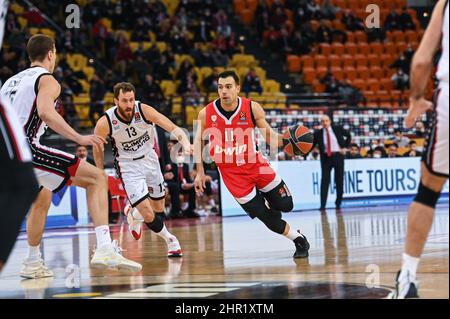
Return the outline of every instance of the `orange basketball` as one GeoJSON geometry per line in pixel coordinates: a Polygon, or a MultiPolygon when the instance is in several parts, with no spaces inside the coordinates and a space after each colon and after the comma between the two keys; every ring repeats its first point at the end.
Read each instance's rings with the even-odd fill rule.
{"type": "Polygon", "coordinates": [[[300,125],[296,125],[287,128],[283,135],[284,151],[290,156],[304,155],[308,154],[311,150],[313,146],[313,139],[314,139],[313,135],[307,127],[300,125]]]}

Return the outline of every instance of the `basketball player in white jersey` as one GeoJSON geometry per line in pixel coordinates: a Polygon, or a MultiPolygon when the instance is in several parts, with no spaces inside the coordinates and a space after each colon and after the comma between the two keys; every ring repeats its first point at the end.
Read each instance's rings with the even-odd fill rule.
{"type": "MultiPolygon", "coordinates": [[[[83,136],[74,131],[55,110],[54,103],[58,97],[61,89],[59,84],[52,75],[56,61],[56,51],[53,39],[45,35],[38,34],[31,37],[27,44],[27,51],[31,63],[31,67],[8,79],[1,88],[0,95],[3,99],[9,99],[18,116],[20,123],[25,130],[25,134],[31,150],[34,168],[40,186],[48,190],[56,192],[66,185],[73,185],[85,188],[87,192],[88,208],[94,223],[97,237],[97,247],[91,261],[91,266],[98,268],[106,268],[110,267],[138,271],[142,269],[141,265],[125,258],[121,254],[116,241],[112,242],[109,230],[108,221],[107,180],[105,173],[94,166],[85,161],[81,161],[73,155],[41,145],[40,138],[48,126],[61,135],[81,145],[92,145],[94,149],[103,149],[105,141],[102,137],[93,135],[83,136]]],[[[34,260],[25,260],[25,266],[21,273],[22,277],[33,278],[51,276],[44,264],[39,251],[34,254],[34,260]]],[[[37,205],[47,198],[38,196],[36,201],[37,205]]]]}
{"type": "MultiPolygon", "coordinates": [[[[10,104],[9,100],[0,98],[0,220],[0,272],[6,262],[15,242],[24,218],[38,192],[38,185],[33,170],[31,153],[27,144],[23,130],[15,113],[10,104]]],[[[0,49],[1,51],[5,23],[8,5],[8,1],[0,0],[0,49]]]]}
{"type": "Polygon", "coordinates": [[[435,207],[443,187],[449,177],[449,7],[448,0],[440,0],[436,6],[429,24],[419,47],[412,61],[410,81],[411,87],[410,105],[404,126],[411,128],[422,114],[428,110],[433,109],[434,113],[434,119],[431,131],[422,160],[421,181],[414,202],[409,206],[407,232],[405,250],[402,260],[402,267],[397,276],[396,288],[394,292],[390,294],[390,298],[413,298],[418,297],[418,285],[416,279],[416,272],[420,257],[433,221],[435,207]],[[433,68],[433,58],[441,45],[442,51],[436,75],[439,81],[439,86],[435,96],[434,104],[424,98],[428,80],[433,68]]]}
{"type": "MultiPolygon", "coordinates": [[[[115,158],[116,171],[122,182],[132,209],[126,207],[125,211],[129,225],[129,229],[133,237],[137,240],[141,238],[141,227],[143,222],[155,233],[166,241],[168,248],[168,257],[181,257],[182,253],[180,245],[176,237],[167,230],[164,224],[164,203],[165,193],[164,180],[157,155],[154,148],[155,138],[154,125],[157,125],[173,135],[180,143],[186,153],[190,152],[191,146],[188,138],[184,132],[166,117],[158,112],[152,107],[135,100],[135,87],[129,83],[124,82],[114,85],[114,98],[115,106],[107,110],[105,114],[98,121],[95,128],[95,134],[103,138],[110,137],[115,158]]],[[[104,158],[104,152],[99,149],[94,149],[94,157],[97,167],[103,168],[104,158]]]]}

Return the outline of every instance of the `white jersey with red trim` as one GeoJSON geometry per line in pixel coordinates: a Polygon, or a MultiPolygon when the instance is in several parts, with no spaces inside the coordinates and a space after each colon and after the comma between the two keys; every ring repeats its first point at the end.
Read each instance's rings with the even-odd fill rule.
{"type": "Polygon", "coordinates": [[[48,126],[39,117],[36,104],[39,80],[44,75],[52,75],[47,69],[39,66],[35,66],[22,71],[7,80],[2,87],[0,91],[1,98],[10,102],[11,106],[16,113],[21,124],[25,131],[25,134],[30,144],[40,145],[39,141],[48,126]]]}
{"type": "Polygon", "coordinates": [[[141,105],[140,101],[135,101],[135,108],[134,115],[131,121],[128,122],[122,118],[118,112],[118,107],[114,106],[106,111],[106,115],[110,128],[110,135],[112,142],[114,155],[117,161],[128,161],[146,157],[146,158],[150,157],[158,162],[158,157],[154,149],[155,143],[155,131],[153,123],[146,119],[141,109],[141,105]]]}
{"type": "Polygon", "coordinates": [[[436,75],[441,85],[445,85],[448,89],[449,81],[449,43],[450,39],[449,28],[449,3],[447,0],[444,10],[444,18],[442,28],[442,54],[439,61],[437,74],[436,75]]]}

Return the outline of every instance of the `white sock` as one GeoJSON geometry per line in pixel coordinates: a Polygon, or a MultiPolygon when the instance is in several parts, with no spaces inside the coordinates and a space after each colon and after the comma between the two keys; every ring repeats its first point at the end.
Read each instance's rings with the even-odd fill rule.
{"type": "Polygon", "coordinates": [[[289,232],[285,235],[284,236],[291,240],[294,240],[300,236],[299,232],[298,232],[291,227],[290,226],[289,232]]]}
{"type": "Polygon", "coordinates": [[[139,209],[134,208],[132,211],[132,217],[136,220],[140,221],[144,221],[144,218],[143,217],[138,210],[139,209]]]}
{"type": "Polygon", "coordinates": [[[29,246],[28,249],[28,260],[31,261],[37,261],[41,256],[40,249],[40,245],[36,246],[29,246]]]}
{"type": "Polygon", "coordinates": [[[162,238],[167,242],[171,239],[170,238],[174,237],[167,229],[165,225],[164,225],[162,229],[159,233],[157,233],[155,234],[162,238]]]}
{"type": "Polygon", "coordinates": [[[403,253],[402,258],[402,267],[401,272],[399,278],[399,280],[406,279],[406,276],[409,275],[409,280],[411,281],[415,281],[417,269],[420,258],[413,257],[405,253],[403,253]]]}
{"type": "Polygon", "coordinates": [[[112,242],[110,234],[109,226],[105,225],[103,225],[95,228],[96,235],[97,241],[97,248],[101,248],[103,246],[111,245],[112,242]]]}

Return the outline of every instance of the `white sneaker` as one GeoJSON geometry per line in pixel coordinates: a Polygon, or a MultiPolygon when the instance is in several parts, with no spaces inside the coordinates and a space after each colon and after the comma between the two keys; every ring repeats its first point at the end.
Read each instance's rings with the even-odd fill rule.
{"type": "Polygon", "coordinates": [[[117,241],[115,239],[110,246],[103,247],[95,250],[94,254],[91,260],[91,266],[95,268],[116,268],[119,270],[126,270],[136,272],[142,270],[142,265],[138,263],[128,259],[122,256],[122,249],[118,245],[117,241]]]}
{"type": "Polygon", "coordinates": [[[22,268],[20,272],[20,276],[27,279],[36,279],[52,277],[54,276],[54,274],[45,264],[43,259],[39,257],[39,259],[32,261],[31,262],[28,258],[24,260],[22,268]]]}
{"type": "Polygon", "coordinates": [[[127,217],[128,227],[131,234],[135,240],[139,240],[141,238],[142,234],[142,224],[144,220],[143,219],[138,219],[134,218],[133,213],[133,212],[137,211],[137,209],[132,207],[129,204],[125,207],[124,212],[125,216],[127,217]]]}
{"type": "Polygon", "coordinates": [[[168,257],[182,257],[183,255],[180,244],[176,237],[172,237],[169,239],[168,248],[168,257]]]}
{"type": "Polygon", "coordinates": [[[400,276],[401,272],[400,270],[397,274],[396,285],[395,290],[390,293],[387,297],[386,299],[404,299],[419,298],[418,291],[419,285],[417,281],[415,280],[411,280],[409,273],[403,278],[400,281],[400,276]]]}

